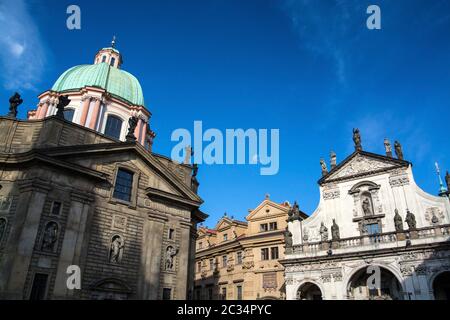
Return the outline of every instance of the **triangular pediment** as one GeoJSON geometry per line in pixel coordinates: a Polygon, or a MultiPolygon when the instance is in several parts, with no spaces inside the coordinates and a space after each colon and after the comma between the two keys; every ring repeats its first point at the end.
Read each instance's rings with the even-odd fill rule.
{"type": "Polygon", "coordinates": [[[247,221],[254,220],[262,219],[266,219],[273,216],[286,215],[287,215],[288,212],[290,208],[287,206],[276,203],[270,200],[266,199],[256,208],[250,212],[250,213],[246,218],[247,221]]]}
{"type": "Polygon", "coordinates": [[[344,180],[367,175],[372,175],[375,173],[380,173],[401,167],[407,167],[410,163],[406,161],[384,156],[362,151],[355,152],[343,161],[326,175],[319,180],[319,184],[334,181],[344,180]]]}
{"type": "Polygon", "coordinates": [[[223,217],[217,224],[215,228],[215,230],[220,231],[232,225],[232,221],[227,217],[223,217]]]}

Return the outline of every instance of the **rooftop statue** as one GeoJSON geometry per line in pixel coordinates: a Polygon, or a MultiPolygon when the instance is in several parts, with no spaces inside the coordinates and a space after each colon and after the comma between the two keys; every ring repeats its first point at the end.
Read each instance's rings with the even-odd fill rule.
{"type": "Polygon", "coordinates": [[[397,208],[396,210],[395,208],[395,213],[394,220],[395,228],[397,232],[403,232],[403,222],[402,218],[399,213],[397,208]]]}
{"type": "Polygon", "coordinates": [[[355,145],[355,149],[356,151],[360,151],[362,150],[361,139],[360,132],[358,128],[354,128],[353,131],[353,140],[355,145]]]}
{"type": "Polygon", "coordinates": [[[390,141],[386,138],[384,139],[384,143],[386,154],[386,156],[391,157],[392,157],[392,147],[390,141]]]}
{"type": "Polygon", "coordinates": [[[59,102],[58,103],[56,107],[57,109],[56,117],[63,119],[64,119],[64,110],[67,105],[69,105],[69,104],[71,100],[66,96],[60,96],[58,99],[59,102]]]}
{"type": "Polygon", "coordinates": [[[399,160],[403,160],[403,153],[401,144],[397,141],[395,141],[394,146],[396,155],[399,160]]]}
{"type": "Polygon", "coordinates": [[[132,142],[136,141],[136,136],[135,138],[134,132],[138,122],[138,118],[134,117],[130,117],[128,122],[129,124],[128,135],[127,133],[126,140],[128,142],[132,142]]]}
{"type": "Polygon", "coordinates": [[[13,96],[10,97],[9,102],[10,103],[9,112],[7,115],[7,117],[14,118],[16,118],[18,112],[17,109],[18,106],[23,103],[23,98],[22,100],[20,94],[16,92],[13,96]]]}

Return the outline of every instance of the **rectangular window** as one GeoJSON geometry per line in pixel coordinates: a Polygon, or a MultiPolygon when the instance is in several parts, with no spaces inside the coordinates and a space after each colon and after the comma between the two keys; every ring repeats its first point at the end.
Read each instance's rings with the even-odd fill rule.
{"type": "Polygon", "coordinates": [[[197,272],[201,272],[201,262],[197,262],[197,272]]]}
{"type": "Polygon", "coordinates": [[[227,257],[225,254],[222,258],[222,262],[223,262],[222,266],[225,267],[227,267],[227,257]]]}
{"type": "Polygon", "coordinates": [[[277,230],[277,222],[273,222],[269,223],[269,229],[270,231],[277,230]]]}
{"type": "Polygon", "coordinates": [[[226,287],[222,287],[222,292],[221,296],[222,294],[222,299],[225,300],[227,299],[227,291],[226,287]]]}
{"type": "Polygon", "coordinates": [[[62,204],[61,202],[54,201],[52,205],[51,214],[54,215],[60,215],[62,204]]]}
{"type": "Polygon", "coordinates": [[[272,260],[277,259],[279,258],[279,254],[278,247],[272,247],[271,250],[271,258],[272,260]]]}
{"type": "Polygon", "coordinates": [[[198,244],[198,249],[202,249],[202,243],[201,240],[198,244]]]}
{"type": "Polygon", "coordinates": [[[214,259],[209,259],[210,271],[213,271],[214,269],[214,259]]]}
{"type": "Polygon", "coordinates": [[[30,300],[44,300],[45,298],[47,286],[48,276],[49,275],[45,274],[36,273],[34,277],[34,279],[30,296],[30,300]]]}
{"type": "Polygon", "coordinates": [[[236,290],[237,288],[237,300],[242,300],[242,285],[237,285],[236,290]]]}
{"type": "Polygon", "coordinates": [[[163,300],[171,300],[171,288],[163,288],[163,300]]]}
{"type": "Polygon", "coordinates": [[[367,224],[366,226],[368,234],[371,235],[379,234],[380,232],[379,228],[379,224],[378,223],[375,223],[371,224],[367,224]]]}
{"type": "Polygon", "coordinates": [[[129,202],[130,202],[131,198],[132,189],[133,181],[133,173],[123,169],[119,169],[117,173],[117,174],[113,196],[114,198],[129,202]]]}
{"type": "Polygon", "coordinates": [[[174,229],[169,229],[168,238],[172,240],[174,239],[174,235],[175,231],[174,229]]]}
{"type": "Polygon", "coordinates": [[[237,254],[237,256],[236,260],[238,265],[242,264],[242,252],[237,252],[236,256],[237,254]]]}
{"type": "Polygon", "coordinates": [[[269,260],[269,250],[268,248],[265,248],[261,249],[261,260],[269,260]]]}
{"type": "Polygon", "coordinates": [[[225,234],[223,236],[223,241],[227,241],[228,240],[228,236],[229,235],[225,234]]]}
{"type": "Polygon", "coordinates": [[[267,223],[263,223],[265,224],[260,224],[260,232],[264,232],[268,231],[268,227],[267,223]]]}

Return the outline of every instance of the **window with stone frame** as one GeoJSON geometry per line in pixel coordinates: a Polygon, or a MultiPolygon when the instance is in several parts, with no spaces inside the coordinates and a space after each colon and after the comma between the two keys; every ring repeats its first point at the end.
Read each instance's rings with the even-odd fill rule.
{"type": "Polygon", "coordinates": [[[72,108],[68,108],[64,110],[64,119],[68,121],[73,121],[74,113],[75,115],[75,110],[72,108]]]}
{"type": "Polygon", "coordinates": [[[173,240],[174,238],[175,233],[175,229],[170,228],[168,234],[168,238],[169,240],[173,240]]]}
{"type": "Polygon", "coordinates": [[[227,255],[223,255],[222,258],[222,267],[227,267],[227,255]]]}
{"type": "Polygon", "coordinates": [[[270,259],[269,256],[269,248],[262,248],[261,251],[261,260],[265,261],[270,259]]]}
{"type": "Polygon", "coordinates": [[[62,207],[62,203],[58,201],[54,201],[52,202],[51,213],[53,215],[60,215],[62,207]]]}
{"type": "Polygon", "coordinates": [[[238,284],[236,287],[236,296],[237,300],[241,300],[243,299],[243,295],[242,284],[238,284]]]}
{"type": "Polygon", "coordinates": [[[197,272],[200,273],[201,271],[201,262],[199,262],[201,261],[197,262],[197,272]]]}
{"type": "Polygon", "coordinates": [[[123,120],[116,116],[112,115],[108,115],[106,123],[105,128],[104,134],[109,137],[114,138],[119,140],[120,138],[123,121],[123,120]]]}
{"type": "Polygon", "coordinates": [[[227,289],[224,285],[221,289],[221,294],[222,300],[227,300],[227,289]]]}
{"type": "Polygon", "coordinates": [[[242,264],[242,251],[240,251],[236,253],[236,264],[238,265],[242,264]]]}
{"type": "Polygon", "coordinates": [[[48,279],[48,274],[36,273],[34,276],[32,287],[29,299],[32,300],[44,300],[46,299],[46,295],[48,279]]]}
{"type": "Polygon", "coordinates": [[[117,172],[113,197],[120,200],[128,202],[131,202],[131,198],[133,185],[133,178],[134,174],[131,172],[125,169],[121,168],[119,168],[117,172]]]}
{"type": "Polygon", "coordinates": [[[268,231],[268,224],[266,223],[262,223],[264,224],[260,224],[260,232],[264,232],[268,231]]]}
{"type": "Polygon", "coordinates": [[[228,234],[224,234],[223,237],[223,241],[228,241],[228,234]]]}
{"type": "Polygon", "coordinates": [[[271,255],[271,259],[274,260],[278,259],[279,257],[279,251],[278,247],[272,247],[271,249],[270,247],[271,255]]]}
{"type": "Polygon", "coordinates": [[[270,222],[269,225],[269,231],[272,231],[277,230],[277,222],[270,222]]]}
{"type": "Polygon", "coordinates": [[[214,269],[214,264],[215,266],[214,260],[212,257],[210,260],[209,258],[209,263],[210,271],[213,271],[214,269]]]}

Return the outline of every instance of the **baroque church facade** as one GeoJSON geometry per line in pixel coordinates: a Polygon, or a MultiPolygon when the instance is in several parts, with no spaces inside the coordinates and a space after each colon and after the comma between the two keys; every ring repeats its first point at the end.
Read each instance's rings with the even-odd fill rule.
{"type": "MultiPolygon", "coordinates": [[[[355,129],[354,133],[355,151],[340,163],[336,164],[336,155],[332,153],[330,171],[322,159],[322,178],[318,181],[320,188],[320,203],[312,215],[304,220],[294,219],[287,224],[290,232],[284,260],[280,261],[285,266],[286,294],[288,300],[353,299],[384,299],[413,300],[450,299],[450,209],[449,194],[441,182],[439,197],[425,193],[415,182],[411,163],[404,159],[400,143],[396,142],[394,148],[397,157],[393,156],[391,144],[385,139],[386,155],[375,154],[363,150],[359,130],[355,129]]],[[[447,172],[447,185],[449,177],[447,172]]]]}
{"type": "Polygon", "coordinates": [[[151,151],[155,134],[149,127],[151,114],[145,105],[141,86],[136,78],[121,68],[122,56],[113,43],[111,47],[101,49],[97,54],[92,65],[82,65],[71,68],[62,74],[51,89],[39,95],[38,109],[28,112],[28,120],[17,120],[17,107],[22,101],[17,94],[10,99],[10,113],[0,120],[0,299],[188,299],[193,293],[196,225],[208,216],[199,210],[203,201],[197,194],[196,168],[188,164],[176,163],[151,151]],[[80,270],[80,290],[73,290],[67,283],[68,277],[74,272],[73,265],[80,270]]]}

